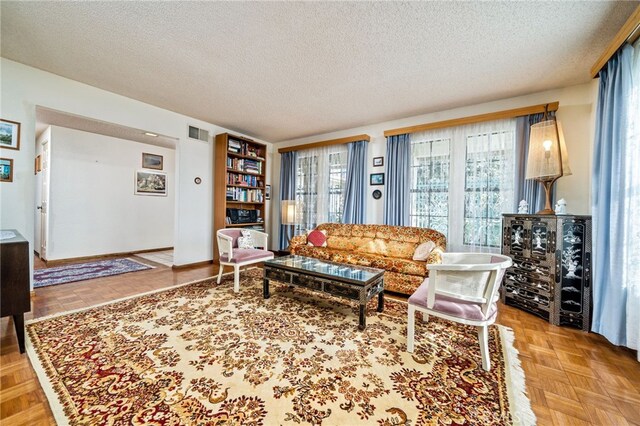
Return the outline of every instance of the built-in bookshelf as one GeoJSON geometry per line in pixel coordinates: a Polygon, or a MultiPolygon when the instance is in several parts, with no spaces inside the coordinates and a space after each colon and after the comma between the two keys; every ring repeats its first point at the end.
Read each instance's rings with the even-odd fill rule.
{"type": "Polygon", "coordinates": [[[215,141],[214,178],[214,258],[218,259],[218,252],[215,234],[219,229],[235,227],[239,227],[263,230],[266,221],[265,198],[265,188],[267,160],[266,161],[267,150],[265,145],[248,138],[227,133],[216,135],[215,141]]]}

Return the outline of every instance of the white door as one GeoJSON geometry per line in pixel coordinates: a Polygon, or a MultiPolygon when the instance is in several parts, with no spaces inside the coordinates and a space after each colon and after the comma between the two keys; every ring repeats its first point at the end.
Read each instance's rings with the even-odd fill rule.
{"type": "Polygon", "coordinates": [[[38,208],[40,209],[41,231],[40,239],[41,245],[39,254],[41,259],[46,260],[47,256],[46,250],[47,248],[47,231],[48,219],[47,219],[49,191],[49,145],[48,141],[42,144],[42,179],[41,202],[38,208]]]}

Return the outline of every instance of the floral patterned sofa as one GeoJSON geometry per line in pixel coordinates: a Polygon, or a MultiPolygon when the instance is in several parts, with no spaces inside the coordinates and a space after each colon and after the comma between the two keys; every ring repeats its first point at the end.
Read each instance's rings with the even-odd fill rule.
{"type": "Polygon", "coordinates": [[[296,236],[291,239],[289,249],[292,254],[317,258],[342,263],[374,267],[385,270],[384,279],[386,291],[410,295],[420,286],[429,273],[428,264],[440,263],[440,253],[444,252],[446,247],[446,237],[436,230],[423,228],[380,225],[361,225],[326,223],[317,226],[316,230],[326,231],[327,247],[308,246],[306,234],[296,236]],[[436,245],[425,261],[412,261],[416,246],[432,240],[436,245]]]}

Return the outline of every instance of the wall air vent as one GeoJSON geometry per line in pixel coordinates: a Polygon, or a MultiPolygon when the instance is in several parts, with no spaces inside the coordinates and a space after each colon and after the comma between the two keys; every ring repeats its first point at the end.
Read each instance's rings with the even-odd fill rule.
{"type": "Polygon", "coordinates": [[[188,126],[188,134],[189,138],[195,139],[203,141],[208,142],[209,138],[209,132],[205,130],[197,128],[198,127],[192,126],[188,126]]]}

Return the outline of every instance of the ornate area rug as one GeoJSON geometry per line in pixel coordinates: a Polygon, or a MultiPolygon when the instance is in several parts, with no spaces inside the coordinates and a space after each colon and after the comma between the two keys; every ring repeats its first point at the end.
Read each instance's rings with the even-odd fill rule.
{"type": "Polygon", "coordinates": [[[28,325],[27,351],[59,424],[124,425],[355,425],[364,424],[383,425],[480,424],[484,425],[535,424],[535,419],[524,391],[524,378],[509,328],[491,326],[490,343],[492,371],[482,371],[475,329],[435,319],[425,324],[416,320],[416,353],[406,353],[406,303],[386,299],[384,314],[369,309],[366,331],[358,331],[357,306],[349,302],[275,284],[270,300],[263,300],[260,268],[241,273],[241,293],[233,293],[231,276],[218,286],[210,279],[75,312],[32,321],[28,325]]]}
{"type": "Polygon", "coordinates": [[[91,262],[65,265],[51,268],[39,269],[34,271],[34,288],[38,288],[48,286],[109,276],[149,269],[153,267],[128,258],[120,258],[91,262]]]}

